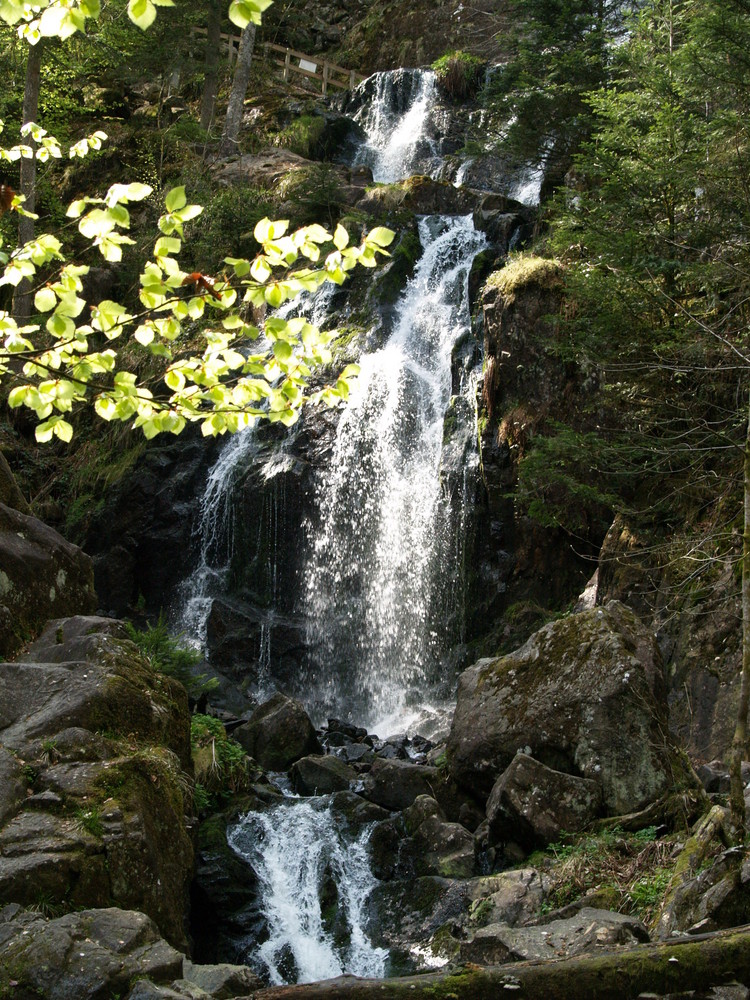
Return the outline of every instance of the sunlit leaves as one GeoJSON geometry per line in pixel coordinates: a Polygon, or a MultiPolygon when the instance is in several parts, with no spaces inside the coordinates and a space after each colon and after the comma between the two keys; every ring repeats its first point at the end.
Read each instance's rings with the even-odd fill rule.
{"type": "Polygon", "coordinates": [[[260,25],[262,12],[271,5],[272,0],[232,0],[229,10],[229,17],[232,22],[243,30],[249,23],[260,25]]]}
{"type": "MultiPolygon", "coordinates": [[[[104,421],[129,421],[148,438],[164,432],[179,433],[188,422],[197,422],[206,436],[234,432],[261,418],[291,426],[298,419],[301,407],[309,401],[337,404],[348,397],[357,366],[349,366],[332,384],[311,395],[306,382],[314,368],[331,363],[330,338],[304,319],[267,315],[263,326],[264,348],[250,354],[250,345],[260,337],[259,327],[247,321],[246,303],[274,308],[304,292],[313,293],[327,281],[341,282],[356,264],[371,266],[392,240],[391,232],[379,226],[357,246],[350,246],[347,231],[338,225],[334,234],[315,224],[290,233],[287,220],[261,220],[254,231],[261,248],[254,259],[225,258],[230,270],[219,276],[182,272],[178,260],[184,244],[184,226],[202,212],[201,206],[189,203],[184,186],[167,191],[152,258],[141,267],[139,295],[142,311],[136,316],[116,301],[86,302],[82,281],[89,268],[64,262],[60,240],[45,233],[6,257],[0,284],[18,285],[25,277],[37,282],[32,301],[42,325],[18,328],[9,314],[0,312],[0,376],[8,371],[6,360],[20,357],[27,384],[12,386],[9,405],[31,409],[37,418],[38,441],[69,440],[74,430],[68,415],[86,401],[104,421]],[[163,386],[155,393],[124,367],[119,343],[161,358],[163,386]],[[118,348],[102,348],[102,340],[118,341],[118,348]]],[[[79,233],[109,261],[119,262],[131,222],[128,205],[152,194],[147,184],[113,184],[103,198],[82,197],[69,206],[67,216],[76,221],[79,233]]],[[[52,150],[55,142],[35,126],[27,130],[34,142],[52,150]]]]}

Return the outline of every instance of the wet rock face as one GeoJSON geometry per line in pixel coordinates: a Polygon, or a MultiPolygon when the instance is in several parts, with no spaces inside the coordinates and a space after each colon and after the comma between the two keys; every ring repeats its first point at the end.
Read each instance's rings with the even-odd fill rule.
{"type": "Polygon", "coordinates": [[[600,786],[604,809],[612,815],[634,812],[656,800],[676,784],[675,755],[668,738],[666,690],[658,648],[652,634],[624,606],[614,604],[573,615],[544,627],[513,653],[496,660],[481,660],[460,676],[457,705],[447,749],[450,772],[462,786],[486,796],[520,749],[550,768],[592,780],[600,786]]]}
{"type": "Polygon", "coordinates": [[[34,905],[42,898],[49,906],[134,908],[146,912],[172,944],[183,948],[187,942],[184,925],[193,860],[192,844],[186,829],[187,792],[192,780],[187,702],[183,687],[173,680],[155,674],[124,635],[123,623],[81,616],[52,622],[31,649],[25,662],[2,664],[3,699],[0,708],[0,740],[5,748],[0,758],[3,791],[0,795],[0,901],[34,905]]]}
{"type": "Polygon", "coordinates": [[[37,519],[0,502],[0,656],[10,657],[37,634],[47,619],[93,611],[96,605],[91,560],[76,546],[68,542],[53,529],[37,519]]]}
{"type": "Polygon", "coordinates": [[[142,599],[149,608],[168,610],[175,595],[175,587],[190,568],[186,565],[200,497],[207,474],[216,457],[218,444],[196,436],[196,431],[188,429],[179,438],[171,440],[166,436],[148,449],[129,475],[108,493],[101,513],[93,520],[85,542],[86,551],[93,557],[96,586],[100,608],[116,615],[124,615],[142,599]]]}

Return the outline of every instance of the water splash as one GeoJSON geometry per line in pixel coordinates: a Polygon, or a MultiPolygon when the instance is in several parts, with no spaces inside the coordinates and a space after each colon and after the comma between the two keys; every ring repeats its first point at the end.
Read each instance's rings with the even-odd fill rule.
{"type": "Polygon", "coordinates": [[[395,328],[385,347],[361,359],[361,374],[340,422],[329,471],[318,487],[319,523],[310,526],[310,554],[304,574],[308,641],[313,659],[308,687],[320,710],[346,710],[376,730],[384,718],[394,718],[406,710],[411,696],[419,702],[433,684],[441,655],[449,645],[441,586],[456,584],[450,569],[451,510],[440,479],[445,413],[451,398],[451,355],[455,342],[469,332],[468,275],[474,257],[485,245],[485,237],[475,230],[470,216],[421,218],[419,228],[424,253],[398,307],[395,328]]]}
{"type": "Polygon", "coordinates": [[[417,173],[434,175],[438,171],[441,164],[434,139],[429,134],[430,114],[437,99],[436,79],[434,72],[423,70],[400,70],[378,73],[360,85],[370,98],[354,116],[363,127],[367,137],[356,156],[353,164],[370,166],[376,182],[393,183],[417,173]]]}
{"type": "Polygon", "coordinates": [[[246,957],[274,985],[312,982],[348,974],[366,977],[383,978],[388,952],[371,944],[364,930],[366,900],[376,883],[370,867],[367,849],[368,829],[352,840],[343,833],[340,818],[335,817],[326,799],[286,801],[265,812],[246,814],[228,833],[229,846],[252,866],[262,887],[261,911],[269,937],[260,945],[252,944],[246,957]]]}

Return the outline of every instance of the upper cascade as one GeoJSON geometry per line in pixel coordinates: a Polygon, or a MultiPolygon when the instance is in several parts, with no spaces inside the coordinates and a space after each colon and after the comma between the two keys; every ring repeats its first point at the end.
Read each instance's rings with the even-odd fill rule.
{"type": "Polygon", "coordinates": [[[365,129],[366,139],[355,156],[354,164],[370,166],[375,182],[394,183],[415,174],[437,175],[442,165],[433,132],[431,115],[438,98],[435,75],[432,71],[417,69],[400,69],[393,71],[376,73],[358,87],[351,100],[350,108],[356,107],[354,118],[365,129]]]}

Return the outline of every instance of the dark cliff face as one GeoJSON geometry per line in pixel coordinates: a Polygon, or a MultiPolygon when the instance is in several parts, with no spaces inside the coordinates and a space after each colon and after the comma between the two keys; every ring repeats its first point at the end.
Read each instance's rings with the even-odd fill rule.
{"type": "MultiPolygon", "coordinates": [[[[580,434],[600,426],[617,426],[617,413],[612,413],[596,368],[583,370],[566,352],[561,319],[574,306],[566,298],[564,271],[553,261],[527,256],[491,276],[483,292],[485,364],[483,402],[487,420],[481,437],[486,508],[475,539],[478,587],[470,602],[476,617],[487,616],[497,622],[485,647],[487,653],[514,648],[547,613],[571,607],[595,568],[598,572],[589,598],[599,604],[618,599],[632,608],[658,636],[670,687],[670,728],[694,755],[706,760],[720,755],[731,742],[740,665],[740,615],[736,583],[729,561],[704,577],[701,586],[686,586],[679,560],[687,545],[678,533],[654,549],[642,528],[596,503],[581,501],[574,514],[579,527],[574,535],[528,518],[521,505],[529,499],[519,495],[519,465],[530,450],[561,423],[580,434]]],[[[591,459],[590,481],[596,482],[595,461],[591,459]]],[[[577,458],[585,467],[586,455],[577,458]]]]}
{"type": "Polygon", "coordinates": [[[579,370],[559,358],[559,321],[564,305],[563,270],[554,262],[532,257],[514,263],[490,276],[482,295],[485,358],[482,397],[484,417],[481,438],[484,494],[476,539],[477,588],[470,601],[477,624],[483,621],[490,634],[484,647],[488,653],[511,648],[551,613],[566,610],[581,592],[593,570],[592,563],[607,525],[593,516],[587,536],[575,540],[561,528],[542,525],[525,514],[516,501],[519,464],[536,435],[542,434],[550,421],[567,419],[575,414],[583,393],[591,392],[579,370]]]}

